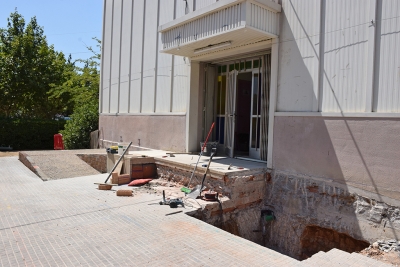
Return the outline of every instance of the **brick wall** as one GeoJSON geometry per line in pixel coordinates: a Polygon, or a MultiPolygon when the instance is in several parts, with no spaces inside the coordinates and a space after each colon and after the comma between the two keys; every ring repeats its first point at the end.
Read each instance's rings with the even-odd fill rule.
{"type": "MultiPolygon", "coordinates": [[[[265,185],[268,179],[270,179],[270,174],[265,171],[260,171],[251,173],[240,172],[227,175],[208,174],[203,185],[210,188],[219,193],[220,202],[208,202],[192,215],[197,218],[231,233],[260,244],[263,244],[263,237],[260,233],[260,222],[262,205],[265,194],[265,185]]],[[[191,170],[185,170],[158,163],[157,164],[159,178],[163,179],[181,184],[186,186],[190,179],[192,172],[191,170]]],[[[203,175],[200,170],[192,180],[191,187],[200,184],[203,175]]]]}
{"type": "Polygon", "coordinates": [[[103,154],[77,154],[77,155],[80,159],[84,161],[92,167],[98,171],[102,173],[106,173],[107,171],[107,155],[103,154]]]}

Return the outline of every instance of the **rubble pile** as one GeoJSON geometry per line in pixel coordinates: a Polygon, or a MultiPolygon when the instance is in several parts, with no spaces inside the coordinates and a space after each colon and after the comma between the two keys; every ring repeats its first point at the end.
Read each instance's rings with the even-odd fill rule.
{"type": "Polygon", "coordinates": [[[391,239],[386,241],[383,240],[379,240],[375,242],[372,244],[372,248],[381,250],[382,251],[386,252],[395,251],[400,252],[400,241],[396,241],[395,239],[391,239]]]}

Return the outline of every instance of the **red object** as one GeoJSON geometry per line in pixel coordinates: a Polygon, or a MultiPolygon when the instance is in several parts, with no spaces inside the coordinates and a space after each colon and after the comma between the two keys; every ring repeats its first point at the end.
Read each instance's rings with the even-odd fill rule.
{"type": "Polygon", "coordinates": [[[54,150],[64,150],[64,146],[62,136],[62,134],[55,134],[54,137],[54,150]]]}
{"type": "Polygon", "coordinates": [[[129,186],[140,186],[146,184],[152,180],[153,179],[148,178],[146,179],[138,179],[134,180],[127,185],[129,186]]]}
{"type": "Polygon", "coordinates": [[[201,154],[203,152],[208,140],[211,133],[215,125],[215,122],[213,122],[208,134],[201,150],[201,154]]]}

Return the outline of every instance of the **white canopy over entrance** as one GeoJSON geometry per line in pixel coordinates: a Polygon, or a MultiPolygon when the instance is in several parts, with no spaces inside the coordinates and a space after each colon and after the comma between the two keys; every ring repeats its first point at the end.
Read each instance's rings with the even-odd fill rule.
{"type": "Polygon", "coordinates": [[[269,40],[278,36],[278,13],[282,10],[280,5],[268,0],[221,0],[211,5],[193,12],[163,25],[159,26],[159,32],[161,32],[162,46],[161,52],[182,56],[201,61],[212,59],[223,56],[224,57],[236,54],[245,47],[254,50],[264,47],[269,40]]]}

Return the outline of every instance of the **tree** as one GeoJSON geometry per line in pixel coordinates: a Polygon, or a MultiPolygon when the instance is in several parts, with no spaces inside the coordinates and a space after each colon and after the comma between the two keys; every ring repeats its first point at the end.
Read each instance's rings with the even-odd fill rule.
{"type": "Polygon", "coordinates": [[[0,30],[0,98],[2,102],[0,106],[0,115],[8,117],[52,118],[57,114],[64,111],[65,107],[64,103],[69,101],[71,95],[66,92],[50,98],[49,92],[63,85],[66,79],[65,72],[72,67],[67,64],[63,53],[55,51],[53,46],[48,44],[42,28],[37,23],[36,17],[33,17],[27,25],[23,17],[16,11],[8,17],[8,23],[6,28],[0,30]]]}
{"type": "MultiPolygon", "coordinates": [[[[89,148],[90,144],[90,132],[98,129],[99,112],[98,111],[99,88],[100,74],[99,69],[100,53],[96,52],[91,47],[87,47],[89,51],[94,52],[93,56],[86,60],[78,60],[79,62],[84,63],[84,67],[78,67],[76,66],[74,71],[70,73],[69,78],[64,84],[62,90],[55,90],[55,92],[67,92],[72,95],[71,101],[74,103],[74,109],[70,120],[68,120],[63,131],[62,131],[65,147],[68,149],[76,149],[89,148]]],[[[98,43],[98,48],[101,49],[100,44],[101,46],[100,40],[94,38],[98,43]]]]}

